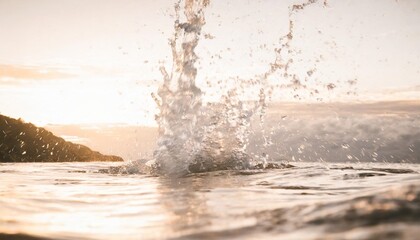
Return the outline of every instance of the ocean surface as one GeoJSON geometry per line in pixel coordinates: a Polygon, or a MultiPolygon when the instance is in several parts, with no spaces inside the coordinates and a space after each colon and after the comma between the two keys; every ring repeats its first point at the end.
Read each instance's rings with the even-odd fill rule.
{"type": "Polygon", "coordinates": [[[177,178],[144,174],[112,174],[111,167],[120,166],[122,163],[14,163],[0,164],[0,239],[202,239],[420,239],[420,164],[358,163],[310,163],[294,162],[282,169],[218,171],[192,174],[177,178]]]}

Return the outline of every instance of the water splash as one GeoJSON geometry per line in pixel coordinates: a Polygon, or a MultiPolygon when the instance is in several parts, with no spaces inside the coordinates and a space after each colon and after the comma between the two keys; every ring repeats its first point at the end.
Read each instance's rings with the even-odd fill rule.
{"type": "MultiPolygon", "coordinates": [[[[320,93],[320,85],[315,78],[315,74],[317,71],[317,64],[315,63],[306,70],[297,72],[293,67],[296,65],[296,58],[299,54],[299,50],[293,48],[292,43],[295,35],[296,15],[308,7],[321,1],[318,0],[308,0],[300,4],[294,4],[289,7],[288,18],[289,18],[288,27],[288,32],[279,39],[279,47],[275,49],[275,58],[266,72],[258,76],[260,80],[265,82],[265,85],[269,86],[269,91],[270,95],[277,89],[291,89],[294,93],[293,97],[296,99],[301,99],[301,94],[306,91],[312,97],[320,93]],[[271,78],[275,79],[273,84],[268,83],[271,78]],[[280,76],[281,80],[278,79],[280,76]]],[[[325,0],[322,3],[323,8],[328,6],[327,0],[325,0]]],[[[318,62],[322,59],[322,55],[314,61],[318,62]]]]}
{"type": "Polygon", "coordinates": [[[156,169],[165,173],[178,175],[186,173],[228,168],[241,169],[249,167],[249,159],[246,153],[250,120],[253,111],[235,96],[236,92],[232,90],[223,98],[222,102],[217,104],[203,103],[202,98],[202,92],[196,85],[197,68],[195,66],[197,59],[195,49],[199,42],[201,30],[205,23],[204,9],[209,5],[209,0],[185,0],[183,4],[183,15],[180,14],[181,8],[181,1],[175,5],[176,18],[174,26],[175,33],[170,43],[172,49],[173,63],[172,70],[170,74],[162,66],[161,71],[165,79],[158,91],[158,96],[153,96],[158,104],[161,113],[156,117],[159,127],[158,147],[154,154],[156,169]]]}
{"type": "MultiPolygon", "coordinates": [[[[206,22],[204,11],[210,4],[209,0],[186,0],[175,3],[175,13],[174,34],[170,42],[173,57],[171,73],[161,66],[161,70],[164,80],[158,91],[157,95],[152,95],[158,105],[160,112],[156,119],[159,126],[158,146],[154,154],[154,169],[165,174],[176,175],[182,175],[192,172],[197,172],[226,169],[245,169],[257,166],[266,166],[269,157],[262,148],[262,153],[248,153],[249,138],[253,121],[256,117],[264,139],[263,148],[268,147],[271,142],[269,135],[264,132],[264,121],[267,103],[275,88],[306,89],[314,93],[317,89],[311,89],[299,79],[298,74],[291,72],[290,67],[293,63],[293,50],[290,44],[293,38],[294,20],[293,15],[308,6],[317,3],[319,0],[309,0],[303,4],[291,6],[289,13],[289,32],[280,39],[281,47],[275,50],[276,56],[274,63],[270,64],[268,71],[251,79],[239,80],[237,85],[226,89],[219,102],[215,103],[203,102],[203,91],[196,85],[197,69],[195,65],[198,58],[195,51],[201,36],[201,31],[206,22]],[[281,71],[282,81],[286,80],[287,84],[271,84],[269,80],[274,74],[281,71]]],[[[309,77],[316,69],[306,71],[309,77]]],[[[215,83],[222,85],[219,80],[215,78],[215,83]]],[[[328,5],[324,0],[323,5],[328,5]]]]}

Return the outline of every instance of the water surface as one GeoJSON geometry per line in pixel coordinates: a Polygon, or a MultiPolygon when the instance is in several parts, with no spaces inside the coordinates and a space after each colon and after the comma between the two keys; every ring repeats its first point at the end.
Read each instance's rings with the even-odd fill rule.
{"type": "Polygon", "coordinates": [[[295,167],[266,170],[237,170],[197,173],[178,178],[140,174],[109,174],[109,166],[118,166],[118,163],[15,163],[11,164],[0,164],[0,239],[11,237],[3,234],[21,234],[56,239],[251,239],[259,238],[270,239],[392,239],[398,238],[410,239],[420,232],[418,226],[420,219],[420,166],[415,164],[349,164],[293,163],[295,167]]]}

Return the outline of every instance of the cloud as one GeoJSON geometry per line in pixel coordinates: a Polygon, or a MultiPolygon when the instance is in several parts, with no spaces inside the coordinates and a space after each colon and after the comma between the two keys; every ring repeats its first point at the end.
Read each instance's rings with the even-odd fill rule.
{"type": "Polygon", "coordinates": [[[395,99],[393,100],[400,99],[412,99],[419,100],[420,92],[420,85],[414,85],[412,86],[400,88],[392,88],[386,89],[368,94],[371,98],[375,99],[388,99],[390,100],[395,99]]]}
{"type": "Polygon", "coordinates": [[[252,152],[265,152],[275,159],[311,161],[344,162],[370,162],[374,161],[383,162],[405,162],[420,163],[420,101],[383,102],[364,104],[316,104],[299,106],[298,104],[290,104],[282,109],[276,108],[269,113],[266,120],[266,132],[271,134],[270,139],[272,144],[265,149],[263,145],[263,139],[259,132],[250,138],[250,147],[252,152]]]}
{"type": "Polygon", "coordinates": [[[340,103],[309,103],[305,104],[293,103],[277,103],[271,104],[269,111],[272,114],[277,114],[308,115],[327,115],[332,113],[343,114],[367,114],[382,115],[411,113],[416,113],[420,114],[420,100],[404,100],[400,101],[388,101],[366,102],[340,103]]]}
{"type": "Polygon", "coordinates": [[[47,80],[64,79],[71,78],[77,75],[64,68],[50,67],[33,66],[11,65],[6,65],[2,64],[4,65],[0,65],[0,84],[9,84],[13,85],[28,81],[47,80]]]}

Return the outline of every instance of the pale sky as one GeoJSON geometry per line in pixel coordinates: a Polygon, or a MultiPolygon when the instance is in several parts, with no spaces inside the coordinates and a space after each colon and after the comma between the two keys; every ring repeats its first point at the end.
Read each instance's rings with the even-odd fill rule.
{"type": "MultiPolygon", "coordinates": [[[[39,124],[96,123],[122,123],[146,125],[153,125],[156,106],[149,94],[155,91],[162,78],[158,68],[163,64],[169,69],[171,59],[168,41],[173,31],[173,1],[105,0],[0,0],[0,113],[39,124]]],[[[322,60],[317,66],[317,76],[324,83],[357,79],[357,95],[350,99],[337,93],[324,96],[327,101],[396,100],[420,99],[420,0],[330,0],[326,9],[321,3],[310,6],[296,15],[295,32],[292,47],[300,51],[296,71],[307,69],[322,54],[322,60]]],[[[202,39],[197,48],[199,72],[197,82],[225,80],[236,77],[249,78],[266,71],[275,56],[274,49],[279,46],[279,39],[288,32],[288,6],[304,1],[257,0],[213,0],[205,13],[207,23],[203,28],[204,33],[212,35],[213,39],[202,39]]]]}

